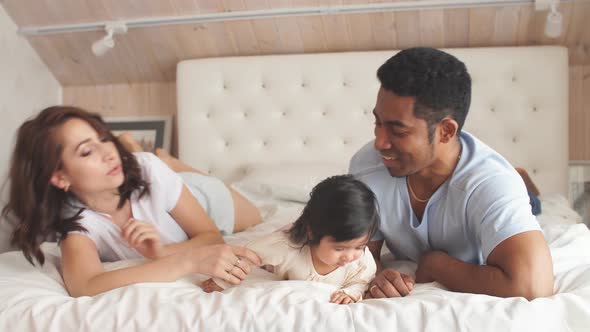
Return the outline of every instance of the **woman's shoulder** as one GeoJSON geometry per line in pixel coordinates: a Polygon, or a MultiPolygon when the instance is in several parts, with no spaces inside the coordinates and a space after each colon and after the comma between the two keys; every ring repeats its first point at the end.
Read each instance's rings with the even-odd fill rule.
{"type": "Polygon", "coordinates": [[[136,159],[141,167],[144,167],[157,162],[159,160],[153,153],[147,152],[142,152],[144,151],[140,152],[133,152],[132,154],[136,159]]]}
{"type": "Polygon", "coordinates": [[[146,180],[151,183],[156,179],[160,178],[165,175],[173,173],[164,162],[152,153],[148,152],[134,152],[133,155],[136,159],[143,175],[146,180]]]}

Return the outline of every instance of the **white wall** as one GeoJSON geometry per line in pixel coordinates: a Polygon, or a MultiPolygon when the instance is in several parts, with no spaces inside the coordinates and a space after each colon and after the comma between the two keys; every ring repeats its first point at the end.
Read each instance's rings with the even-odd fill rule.
{"type": "MultiPolygon", "coordinates": [[[[0,4],[0,137],[0,171],[1,185],[5,181],[9,166],[10,155],[13,147],[16,129],[23,121],[43,108],[51,105],[60,104],[62,99],[62,89],[60,85],[27,41],[17,34],[17,27],[0,4]]],[[[4,221],[0,219],[0,253],[7,247],[4,221]]],[[[4,192],[0,197],[1,206],[4,207],[5,197],[4,192]]]]}

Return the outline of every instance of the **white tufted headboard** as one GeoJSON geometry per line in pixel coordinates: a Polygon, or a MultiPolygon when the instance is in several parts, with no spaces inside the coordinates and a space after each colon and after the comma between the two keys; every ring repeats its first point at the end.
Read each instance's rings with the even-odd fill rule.
{"type": "MultiPolygon", "coordinates": [[[[379,85],[376,75],[377,68],[397,51],[339,53],[215,58],[183,61],[177,66],[179,157],[193,166],[229,181],[239,178],[251,164],[271,164],[325,162],[347,164],[353,153],[373,137],[373,109],[379,85]]],[[[473,80],[473,97],[465,128],[501,153],[514,165],[527,169],[542,192],[557,192],[567,197],[568,136],[568,65],[567,49],[562,47],[542,46],[532,47],[445,49],[466,63],[473,80]]]]}

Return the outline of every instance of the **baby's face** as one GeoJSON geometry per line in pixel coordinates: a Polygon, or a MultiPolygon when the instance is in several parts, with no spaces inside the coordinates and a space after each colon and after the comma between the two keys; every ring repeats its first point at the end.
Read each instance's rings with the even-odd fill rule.
{"type": "Polygon", "coordinates": [[[314,249],[316,257],[323,262],[323,263],[332,267],[341,267],[360,258],[363,254],[368,241],[368,235],[352,240],[340,242],[336,242],[332,236],[324,236],[319,243],[314,249]]]}

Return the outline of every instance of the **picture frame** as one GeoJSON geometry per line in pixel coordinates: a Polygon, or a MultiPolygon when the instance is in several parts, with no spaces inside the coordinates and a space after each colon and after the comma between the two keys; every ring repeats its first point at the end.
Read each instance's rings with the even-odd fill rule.
{"type": "Polygon", "coordinates": [[[161,148],[170,152],[172,124],[172,116],[126,116],[122,117],[108,117],[104,118],[107,125],[116,137],[124,132],[129,132],[142,147],[144,151],[154,152],[156,148],[161,148]]]}
{"type": "Polygon", "coordinates": [[[569,166],[569,199],[572,205],[572,207],[582,218],[582,222],[590,227],[590,161],[570,161],[569,166]]]}

